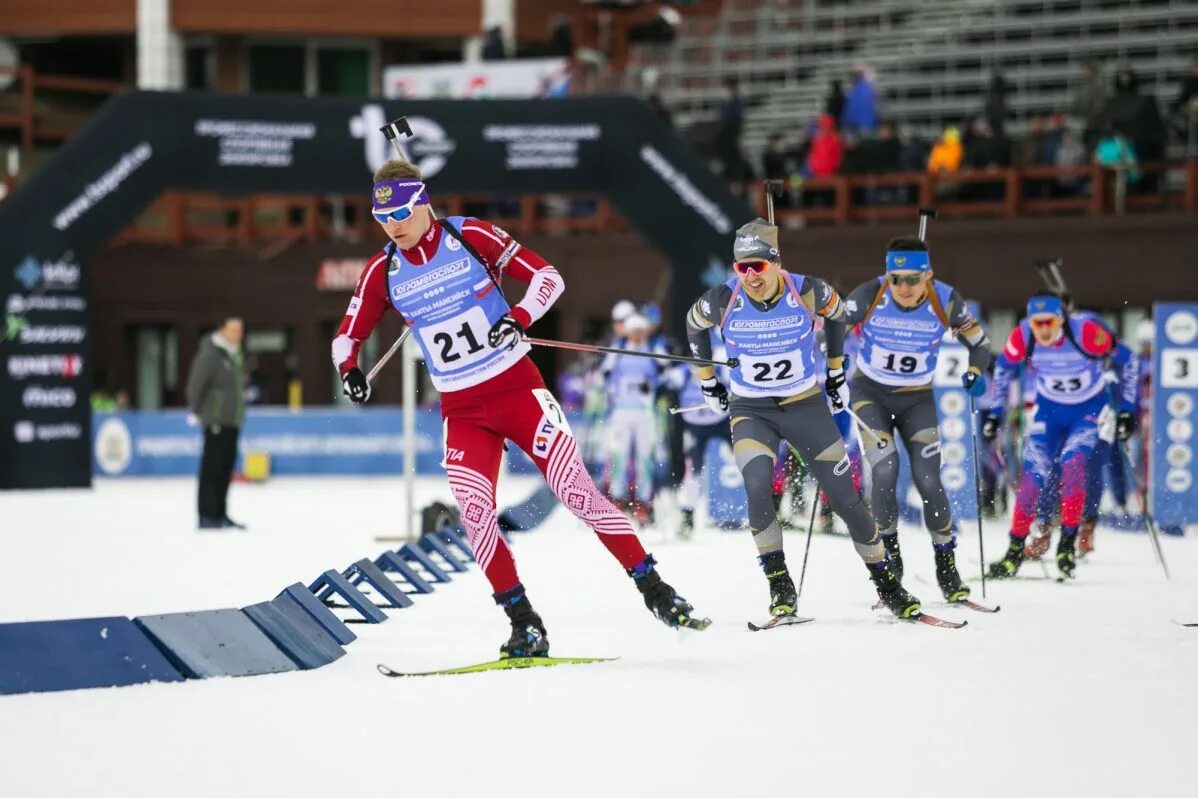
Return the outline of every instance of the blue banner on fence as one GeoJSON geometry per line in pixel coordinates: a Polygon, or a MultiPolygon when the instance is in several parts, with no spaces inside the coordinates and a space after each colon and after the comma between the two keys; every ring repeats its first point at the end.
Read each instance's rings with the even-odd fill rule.
{"type": "MultiPolygon", "coordinates": [[[[281,408],[249,409],[239,441],[239,453],[264,452],[270,456],[272,475],[382,475],[403,473],[403,411],[396,409],[305,410],[297,412],[281,408]]],[[[93,473],[98,476],[180,476],[196,474],[203,445],[202,428],[188,425],[186,411],[134,411],[121,413],[96,413],[93,420],[93,473]]],[[[441,474],[441,417],[436,407],[417,410],[416,424],[417,474],[441,474]]],[[[510,473],[535,474],[535,467],[521,451],[509,446],[508,461],[510,473]]]]}
{"type": "Polygon", "coordinates": [[[1163,527],[1180,526],[1198,521],[1198,483],[1193,448],[1195,406],[1198,401],[1198,304],[1161,302],[1154,305],[1155,345],[1153,368],[1151,466],[1150,504],[1153,517],[1163,527]]]}

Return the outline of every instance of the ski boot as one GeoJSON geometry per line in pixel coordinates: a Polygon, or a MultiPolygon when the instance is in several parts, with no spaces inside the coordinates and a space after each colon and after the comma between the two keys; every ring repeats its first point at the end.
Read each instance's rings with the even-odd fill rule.
{"type": "Polygon", "coordinates": [[[1078,536],[1077,528],[1063,527],[1057,550],[1057,563],[1062,579],[1074,578],[1076,567],[1075,547],[1078,536]]]}
{"type": "Polygon", "coordinates": [[[771,616],[783,616],[795,614],[797,602],[797,595],[793,581],[790,576],[786,564],[784,555],[782,551],[778,551],[759,556],[759,560],[769,584],[771,597],[769,610],[771,616]]]}
{"type": "Polygon", "coordinates": [[[933,544],[936,569],[936,576],[938,584],[946,600],[950,603],[958,603],[967,600],[970,595],[970,588],[962,583],[961,577],[955,563],[955,550],[956,542],[954,538],[946,544],[933,544]]]}
{"type": "Polygon", "coordinates": [[[1007,551],[1003,559],[990,565],[987,575],[991,578],[1000,579],[1014,577],[1023,561],[1024,555],[1025,540],[1011,534],[1007,551]]]}
{"type": "Polygon", "coordinates": [[[1035,534],[1028,537],[1025,543],[1024,550],[1024,558],[1029,559],[1038,560],[1048,551],[1051,541],[1052,526],[1049,523],[1045,522],[1037,525],[1037,530],[1035,534]]]}
{"type": "Polygon", "coordinates": [[[644,598],[646,606],[660,621],[673,628],[685,627],[704,630],[710,623],[710,619],[698,619],[689,617],[694,607],[677,594],[671,586],[664,582],[653,566],[657,563],[652,555],[647,555],[643,561],[632,568],[626,569],[644,598]]]}
{"type": "Polygon", "coordinates": [[[1088,554],[1094,551],[1094,533],[1096,522],[1093,520],[1085,520],[1081,524],[1077,541],[1078,559],[1084,558],[1088,554]]]}
{"type": "Polygon", "coordinates": [[[900,582],[904,574],[904,567],[897,532],[897,531],[890,533],[885,533],[881,535],[881,539],[893,568],[896,577],[900,582]]]}
{"type": "Polygon", "coordinates": [[[900,619],[908,619],[919,613],[921,606],[920,601],[903,587],[896,575],[891,562],[886,559],[880,562],[867,564],[871,579],[875,586],[880,601],[900,619]]]}
{"type": "Polygon", "coordinates": [[[530,657],[546,657],[549,652],[549,642],[545,628],[539,615],[534,611],[522,585],[518,583],[515,587],[503,593],[494,595],[495,600],[504,610],[512,624],[512,631],[510,639],[500,647],[500,659],[530,657]]]}
{"type": "Polygon", "coordinates": [[[680,511],[681,513],[681,522],[678,533],[678,537],[683,540],[690,540],[694,532],[694,509],[688,510],[684,509],[680,511]]]}

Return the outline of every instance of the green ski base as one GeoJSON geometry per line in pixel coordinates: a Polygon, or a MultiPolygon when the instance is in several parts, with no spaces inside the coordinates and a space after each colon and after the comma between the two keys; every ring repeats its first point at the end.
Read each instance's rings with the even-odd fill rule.
{"type": "Polygon", "coordinates": [[[396,671],[383,664],[376,665],[378,670],[382,675],[389,677],[405,677],[455,675],[493,671],[580,664],[614,661],[620,658],[568,658],[546,657],[520,657],[501,659],[468,666],[422,672],[402,672],[396,671]]]}

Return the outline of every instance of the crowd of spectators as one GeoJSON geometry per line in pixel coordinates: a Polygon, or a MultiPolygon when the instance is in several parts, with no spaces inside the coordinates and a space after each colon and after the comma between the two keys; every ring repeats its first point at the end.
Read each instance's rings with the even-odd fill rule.
{"type": "MultiPolygon", "coordinates": [[[[1106,76],[1099,64],[1085,63],[1068,109],[1027,119],[1023,132],[1012,132],[1009,102],[1014,87],[1000,74],[993,74],[977,112],[946,128],[936,140],[929,141],[888,124],[879,105],[879,87],[870,68],[859,64],[853,71],[846,91],[841,80],[831,81],[821,113],[803,125],[773,133],[761,158],[761,177],[786,180],[792,205],[805,179],[848,174],[873,174],[924,171],[938,176],[938,190],[946,194],[986,192],[978,186],[959,187],[952,177],[963,170],[991,170],[1017,166],[1075,166],[1094,162],[1123,171],[1132,190],[1155,190],[1156,174],[1138,168],[1141,164],[1162,161],[1170,126],[1193,144],[1195,122],[1198,118],[1198,58],[1164,115],[1153,95],[1142,91],[1135,72],[1121,68],[1106,76]]],[[[739,137],[744,111],[732,86],[725,114],[721,113],[724,153],[739,153],[739,137]]],[[[1028,181],[1028,193],[1040,196],[1068,196],[1086,190],[1082,178],[1067,175],[1051,180],[1028,181]]],[[[732,181],[755,177],[746,162],[724,172],[732,181]]]]}

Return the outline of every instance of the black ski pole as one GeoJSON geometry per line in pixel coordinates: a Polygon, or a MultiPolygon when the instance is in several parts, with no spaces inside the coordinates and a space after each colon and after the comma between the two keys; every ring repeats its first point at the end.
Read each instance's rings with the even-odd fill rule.
{"type": "Polygon", "coordinates": [[[809,525],[801,568],[800,579],[796,595],[795,608],[797,610],[801,596],[805,579],[805,575],[812,536],[813,534],[814,524],[820,501],[819,495],[820,491],[819,486],[817,481],[816,486],[815,494],[813,498],[813,507],[809,525]]]}
{"type": "Polygon", "coordinates": [[[734,357],[727,360],[712,360],[668,354],[616,348],[612,347],[573,343],[525,336],[522,340],[532,345],[570,350],[591,353],[612,354],[678,362],[701,366],[710,366],[714,367],[723,366],[735,369],[739,364],[739,359],[734,357]]]}
{"type": "Polygon", "coordinates": [[[1126,441],[1117,441],[1117,445],[1121,454],[1122,463],[1125,470],[1125,475],[1129,473],[1134,484],[1142,507],[1145,521],[1156,557],[1162,568],[1166,579],[1171,580],[1171,576],[1161,548],[1157,526],[1150,512],[1146,492],[1140,481],[1128,454],[1126,441]]]}
{"type": "Polygon", "coordinates": [[[981,565],[981,574],[982,596],[985,601],[986,595],[986,566],[984,554],[984,545],[982,511],[982,500],[981,477],[979,461],[979,433],[973,395],[967,392],[972,446],[973,465],[975,474],[975,488],[979,551],[979,558],[981,565]]]}

